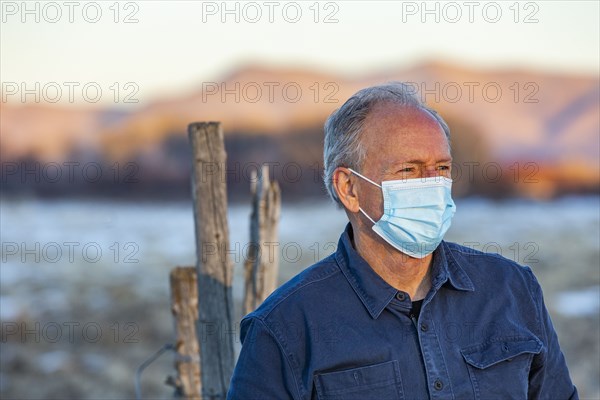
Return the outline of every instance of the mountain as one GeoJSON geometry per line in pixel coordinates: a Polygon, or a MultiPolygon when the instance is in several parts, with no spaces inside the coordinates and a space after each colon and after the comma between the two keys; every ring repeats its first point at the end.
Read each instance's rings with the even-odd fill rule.
{"type": "MultiPolygon", "coordinates": [[[[501,168],[502,180],[515,194],[536,197],[549,197],[564,192],[597,190],[600,177],[598,166],[600,159],[600,87],[598,77],[555,74],[518,70],[478,70],[437,62],[429,62],[403,70],[392,69],[361,77],[349,77],[292,68],[270,68],[252,65],[230,72],[214,82],[204,82],[183,96],[152,102],[133,112],[125,113],[108,109],[80,109],[38,104],[17,105],[6,103],[0,104],[0,157],[3,163],[21,160],[33,160],[61,162],[74,159],[94,159],[107,163],[134,161],[143,164],[144,170],[157,179],[163,174],[180,178],[189,172],[189,160],[181,160],[186,154],[186,129],[189,122],[214,120],[223,122],[231,162],[295,161],[306,166],[320,162],[323,122],[329,114],[360,88],[391,80],[407,81],[425,101],[444,116],[451,127],[457,168],[464,176],[458,190],[465,194],[473,193],[472,183],[490,183],[496,164],[501,168]],[[475,173],[477,178],[466,180],[467,173],[475,173]]],[[[496,191],[504,192],[505,186],[496,184],[496,191]]]]}

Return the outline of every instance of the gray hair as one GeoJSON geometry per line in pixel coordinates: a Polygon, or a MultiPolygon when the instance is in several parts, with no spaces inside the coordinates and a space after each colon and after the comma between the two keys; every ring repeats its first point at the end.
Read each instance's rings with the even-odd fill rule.
{"type": "Polygon", "coordinates": [[[341,207],[342,205],[333,186],[333,174],[337,167],[347,167],[359,171],[365,156],[364,149],[361,143],[361,135],[363,131],[365,119],[375,105],[381,102],[390,102],[410,107],[414,107],[430,113],[438,122],[449,140],[450,134],[448,126],[439,114],[419,100],[415,93],[415,87],[405,83],[397,82],[391,82],[384,84],[365,88],[357,92],[329,116],[324,126],[324,180],[325,186],[331,198],[341,207]]]}

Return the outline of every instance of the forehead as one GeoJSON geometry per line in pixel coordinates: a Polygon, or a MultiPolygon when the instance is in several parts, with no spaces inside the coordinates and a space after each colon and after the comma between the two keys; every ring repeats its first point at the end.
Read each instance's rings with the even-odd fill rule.
{"type": "Polygon", "coordinates": [[[426,111],[415,107],[387,102],[376,104],[366,118],[363,127],[362,143],[369,158],[380,158],[384,161],[395,162],[400,162],[415,158],[426,160],[449,156],[449,148],[447,139],[442,128],[436,119],[426,111]]]}

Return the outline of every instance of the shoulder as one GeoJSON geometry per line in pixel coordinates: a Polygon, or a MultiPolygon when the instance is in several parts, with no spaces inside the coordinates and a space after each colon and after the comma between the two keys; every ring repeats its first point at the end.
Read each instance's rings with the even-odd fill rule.
{"type": "MultiPolygon", "coordinates": [[[[449,263],[453,263],[457,265],[466,273],[476,286],[480,288],[492,288],[515,289],[529,292],[537,287],[537,281],[530,267],[519,263],[499,253],[485,252],[476,249],[451,242],[444,242],[446,254],[449,263]]],[[[508,250],[499,246],[488,247],[490,251],[499,250],[500,252],[508,250]]]]}
{"type": "Polygon", "coordinates": [[[282,316],[286,316],[290,318],[299,311],[310,309],[321,296],[336,284],[332,281],[339,279],[344,279],[341,271],[335,259],[335,253],[307,268],[286,282],[272,293],[256,310],[245,316],[243,320],[247,320],[255,317],[265,323],[271,322],[282,316]]]}
{"type": "Polygon", "coordinates": [[[500,245],[490,246],[488,248],[491,252],[485,252],[469,247],[452,242],[444,242],[446,246],[445,248],[449,254],[448,255],[452,260],[469,269],[475,268],[478,270],[486,269],[486,272],[492,272],[522,274],[528,275],[531,270],[528,266],[521,265],[518,262],[503,255],[492,251],[497,250],[504,252],[506,248],[502,249],[500,245]]]}

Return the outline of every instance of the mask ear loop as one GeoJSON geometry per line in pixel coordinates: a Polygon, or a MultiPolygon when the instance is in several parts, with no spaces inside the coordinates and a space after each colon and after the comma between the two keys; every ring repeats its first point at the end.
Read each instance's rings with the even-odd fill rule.
{"type": "Polygon", "coordinates": [[[378,184],[366,177],[359,173],[355,171],[351,168],[348,168],[351,172],[362,178],[372,184],[380,188],[382,188],[382,186],[378,184]]]}
{"type": "MultiPolygon", "coordinates": [[[[351,172],[364,179],[370,183],[380,188],[381,188],[381,185],[378,184],[366,177],[350,168],[348,168],[351,172]]],[[[374,224],[376,224],[376,223],[359,205],[359,211],[374,224]]]]}
{"type": "Polygon", "coordinates": [[[374,224],[376,224],[376,222],[368,215],[366,213],[359,205],[359,211],[374,224]]]}

